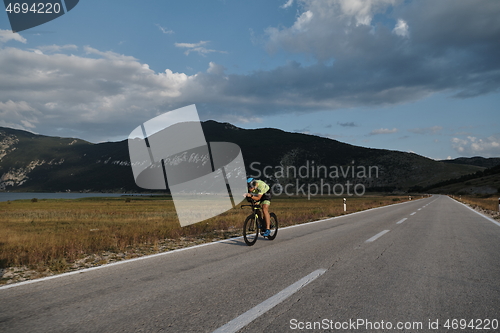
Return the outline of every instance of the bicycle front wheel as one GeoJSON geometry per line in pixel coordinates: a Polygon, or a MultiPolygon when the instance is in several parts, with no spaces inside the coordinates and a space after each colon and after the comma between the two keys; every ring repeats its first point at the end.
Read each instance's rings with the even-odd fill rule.
{"type": "Polygon", "coordinates": [[[271,232],[269,237],[268,235],[268,239],[273,241],[276,236],[278,231],[278,221],[277,217],[274,213],[270,213],[270,230],[271,232]]]}
{"type": "Polygon", "coordinates": [[[255,214],[250,214],[246,219],[244,223],[244,227],[243,232],[244,240],[247,245],[250,246],[254,245],[257,240],[259,230],[257,220],[257,216],[256,218],[255,214]]]}

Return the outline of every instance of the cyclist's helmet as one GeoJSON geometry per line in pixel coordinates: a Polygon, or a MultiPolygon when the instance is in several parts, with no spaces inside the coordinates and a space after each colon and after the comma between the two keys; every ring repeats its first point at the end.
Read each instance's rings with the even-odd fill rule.
{"type": "Polygon", "coordinates": [[[250,178],[247,179],[247,184],[249,188],[252,187],[254,187],[256,182],[255,183],[255,179],[250,177],[250,178]]]}

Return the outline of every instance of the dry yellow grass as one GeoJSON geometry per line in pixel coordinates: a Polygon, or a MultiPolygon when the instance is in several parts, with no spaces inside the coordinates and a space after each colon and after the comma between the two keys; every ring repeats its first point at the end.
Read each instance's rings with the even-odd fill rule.
{"type": "MultiPolygon", "coordinates": [[[[73,200],[39,200],[35,202],[24,200],[9,202],[0,202],[0,268],[23,266],[39,271],[61,272],[66,270],[70,264],[81,258],[106,251],[114,253],[133,252],[137,249],[144,248],[158,250],[158,243],[170,239],[178,239],[188,237],[205,238],[208,242],[215,236],[224,238],[241,234],[244,219],[250,212],[250,208],[244,209],[236,208],[208,220],[182,228],[178,222],[172,201],[165,198],[135,198],[128,200],[121,198],[88,198],[73,200]]],[[[344,214],[342,198],[330,197],[303,198],[293,197],[289,198],[274,198],[270,209],[277,214],[281,227],[344,214]]],[[[405,196],[366,196],[362,197],[348,198],[348,213],[404,201],[409,198],[405,196]]]]}
{"type": "Polygon", "coordinates": [[[477,206],[483,209],[489,210],[491,211],[498,212],[499,210],[499,198],[496,196],[486,197],[472,196],[468,196],[463,195],[459,196],[454,196],[454,198],[459,200],[472,206],[477,206]]]}

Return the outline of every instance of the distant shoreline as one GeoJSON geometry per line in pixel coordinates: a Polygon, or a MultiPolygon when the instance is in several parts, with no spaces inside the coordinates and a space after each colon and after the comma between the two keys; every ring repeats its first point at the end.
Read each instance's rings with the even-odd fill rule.
{"type": "Polygon", "coordinates": [[[68,192],[69,193],[61,192],[0,192],[0,202],[12,201],[17,200],[27,200],[35,198],[40,199],[76,199],[94,197],[110,197],[133,196],[149,196],[164,195],[162,194],[155,194],[149,193],[145,194],[135,193],[104,193],[100,192],[96,193],[82,193],[74,192],[76,193],[68,192]]]}

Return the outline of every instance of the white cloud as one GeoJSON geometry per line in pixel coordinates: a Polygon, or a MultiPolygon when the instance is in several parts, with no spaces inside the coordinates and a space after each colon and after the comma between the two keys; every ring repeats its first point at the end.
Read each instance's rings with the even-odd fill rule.
{"type": "Polygon", "coordinates": [[[410,132],[417,134],[436,134],[440,132],[443,128],[440,126],[432,126],[434,127],[422,128],[418,128],[407,130],[410,132]]]}
{"type": "Polygon", "coordinates": [[[409,35],[409,27],[407,23],[403,20],[402,19],[398,19],[397,23],[393,31],[396,35],[404,37],[408,37],[409,35]]]}
{"type": "Polygon", "coordinates": [[[172,34],[175,32],[172,30],[170,30],[163,27],[158,24],[156,24],[156,25],[162,33],[167,34],[172,34]]]}
{"type": "Polygon", "coordinates": [[[279,7],[285,9],[291,7],[293,4],[294,0],[288,0],[286,3],[279,7]]]}
{"type": "MultiPolygon", "coordinates": [[[[272,53],[282,50],[315,58],[318,62],[332,64],[329,73],[333,88],[354,92],[349,88],[357,85],[337,83],[335,78],[343,77],[365,86],[363,90],[373,92],[368,104],[380,97],[390,104],[403,100],[407,102],[429,96],[436,92],[451,91],[459,98],[468,98],[500,91],[500,75],[498,41],[500,26],[497,19],[500,15],[500,1],[459,2],[450,0],[433,1],[429,0],[411,1],[389,0],[300,0],[299,13],[294,23],[287,27],[277,26],[266,29],[268,51],[272,53]],[[395,23],[392,28],[388,24],[392,19],[395,23]]],[[[359,95],[358,100],[364,99],[359,95]]]]}
{"type": "Polygon", "coordinates": [[[36,110],[25,101],[19,101],[15,102],[11,100],[7,100],[6,102],[0,102],[0,126],[7,127],[11,127],[26,130],[31,129],[37,127],[34,125],[40,121],[38,119],[41,114],[42,113],[36,110]]]}
{"type": "MultiPolygon", "coordinates": [[[[174,73],[168,69],[161,73],[156,73],[132,57],[125,56],[110,52],[103,52],[87,47],[88,52],[98,57],[97,59],[59,54],[46,55],[9,48],[0,50],[0,126],[23,128],[36,128],[39,133],[51,133],[58,127],[92,133],[93,137],[84,137],[93,140],[105,139],[118,133],[124,135],[132,125],[166,111],[175,106],[190,104],[183,99],[185,95],[182,90],[195,78],[182,73],[174,73]]],[[[197,94],[194,88],[191,93],[197,94]]]]}
{"type": "Polygon", "coordinates": [[[397,128],[390,129],[384,128],[379,128],[381,129],[377,129],[370,132],[369,135],[389,134],[396,133],[399,131],[397,128]]]}
{"type": "Polygon", "coordinates": [[[359,34],[364,33],[369,34],[372,29],[370,25],[375,14],[384,13],[389,7],[398,4],[402,0],[300,0],[301,6],[301,12],[297,17],[293,25],[289,27],[271,27],[266,30],[269,40],[267,47],[271,51],[275,51],[280,48],[293,52],[306,53],[311,53],[320,60],[325,60],[335,57],[336,59],[344,53],[354,52],[359,48],[366,48],[374,43],[359,34]]]}
{"type": "Polygon", "coordinates": [[[457,138],[454,138],[450,141],[452,142],[452,146],[458,153],[463,154],[465,150],[465,148],[468,144],[468,141],[466,140],[461,139],[457,138]]]}
{"type": "Polygon", "coordinates": [[[127,62],[137,62],[137,60],[135,57],[119,54],[111,51],[107,51],[103,52],[89,46],[84,46],[84,50],[87,54],[91,54],[95,55],[111,60],[119,60],[127,62]]]}
{"type": "MultiPolygon", "coordinates": [[[[367,105],[384,105],[408,100],[418,93],[419,88],[391,86],[398,83],[392,80],[361,78],[349,71],[345,72],[321,64],[304,67],[292,62],[285,66],[268,71],[257,71],[247,75],[226,74],[224,66],[210,61],[207,71],[191,75],[171,71],[155,72],[146,64],[133,57],[109,51],[102,51],[86,45],[84,55],[42,54],[12,48],[0,49],[0,99],[3,109],[8,101],[15,103],[25,102],[32,109],[16,113],[7,113],[2,117],[4,126],[24,126],[22,121],[27,121],[41,133],[51,133],[55,127],[72,129],[71,136],[80,131],[90,134],[77,134],[81,138],[96,142],[120,135],[128,136],[127,129],[162,112],[190,104],[197,103],[202,119],[213,119],[242,122],[249,119],[260,119],[267,115],[292,112],[309,112],[367,105]]],[[[397,129],[382,129],[373,131],[370,135],[395,133],[397,129]]],[[[438,132],[440,128],[434,127],[427,129],[414,129],[415,132],[438,132]]],[[[192,48],[198,47],[198,43],[183,45],[192,48]]]]}
{"type": "Polygon", "coordinates": [[[189,53],[194,52],[198,52],[200,55],[205,56],[206,54],[215,52],[222,53],[228,53],[225,51],[220,51],[212,49],[208,49],[204,46],[211,42],[209,41],[201,41],[197,43],[175,43],[176,47],[188,49],[184,52],[184,54],[189,55],[189,53]]]}
{"type": "Polygon", "coordinates": [[[389,6],[397,4],[400,0],[338,0],[328,1],[315,0],[307,2],[317,2],[322,5],[325,4],[338,4],[340,8],[340,13],[344,16],[355,18],[357,25],[368,25],[371,23],[373,16],[377,13],[385,10],[389,6]]]}
{"type": "Polygon", "coordinates": [[[60,52],[66,50],[78,50],[78,46],[71,44],[61,46],[57,45],[53,44],[55,45],[50,45],[40,46],[36,48],[38,49],[30,49],[34,52],[39,54],[60,52]]]}
{"type": "MultiPolygon", "coordinates": [[[[53,133],[55,128],[63,128],[69,135],[96,142],[121,135],[126,136],[129,130],[145,120],[166,111],[190,104],[197,103],[202,119],[217,119],[223,121],[259,121],[263,116],[278,112],[323,109],[337,105],[342,106],[344,95],[332,94],[326,89],[326,96],[317,99],[316,74],[308,75],[309,70],[291,65],[268,72],[262,71],[247,75],[225,74],[225,68],[211,61],[207,71],[191,75],[175,73],[169,69],[157,73],[133,57],[109,51],[102,51],[86,45],[84,55],[44,54],[12,48],[0,49],[0,112],[3,126],[23,128],[35,126],[38,133],[53,133]],[[301,84],[289,86],[290,80],[301,84]]],[[[325,68],[319,67],[312,72],[323,73],[325,68]]]]}
{"type": "Polygon", "coordinates": [[[48,52],[52,53],[59,52],[65,50],[78,50],[78,48],[76,45],[70,44],[65,45],[61,46],[57,45],[53,44],[55,45],[39,46],[41,47],[37,47],[44,52],[48,52]]]}
{"type": "Polygon", "coordinates": [[[314,15],[312,11],[306,11],[299,16],[294,24],[291,29],[295,32],[303,32],[307,31],[307,28],[309,24],[313,19],[314,15]]]}
{"type": "Polygon", "coordinates": [[[495,157],[500,157],[500,136],[493,135],[487,138],[483,139],[472,136],[468,136],[466,139],[454,138],[451,139],[453,149],[463,156],[472,156],[495,157]]]}
{"type": "Polygon", "coordinates": [[[26,44],[27,40],[18,33],[14,33],[10,30],[4,30],[0,29],[0,43],[4,43],[10,40],[13,40],[26,44]]]}
{"type": "Polygon", "coordinates": [[[223,76],[226,69],[224,66],[216,64],[217,63],[211,62],[209,64],[209,68],[207,69],[207,73],[223,76]]]}

